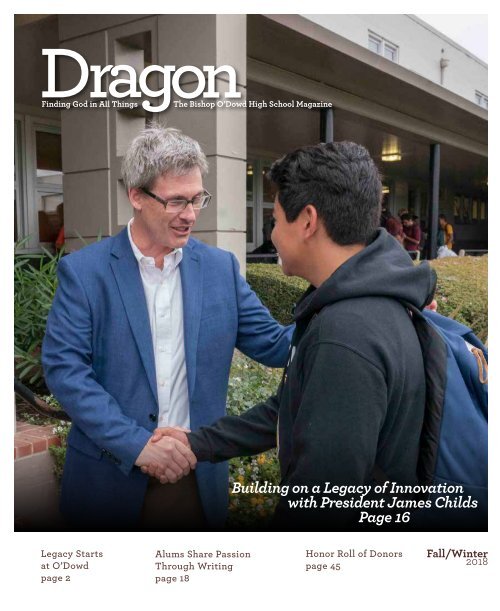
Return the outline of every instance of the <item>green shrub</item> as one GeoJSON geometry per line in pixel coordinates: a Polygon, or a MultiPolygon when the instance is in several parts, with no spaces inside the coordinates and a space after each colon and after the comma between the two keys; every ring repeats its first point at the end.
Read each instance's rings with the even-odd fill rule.
{"type": "Polygon", "coordinates": [[[305,280],[295,277],[288,277],[284,275],[280,266],[276,264],[249,264],[247,267],[247,281],[262,301],[269,309],[274,318],[282,324],[290,324],[293,319],[293,307],[303,293],[309,285],[305,280]]]}
{"type": "MultiPolygon", "coordinates": [[[[438,276],[436,296],[439,313],[457,320],[472,328],[481,340],[485,341],[487,337],[488,311],[487,285],[488,267],[488,257],[458,257],[435,260],[430,263],[436,271],[438,276]]],[[[292,308],[308,285],[306,281],[285,276],[279,265],[261,264],[250,264],[247,268],[247,280],[274,317],[283,324],[289,324],[292,320],[292,308]]]]}
{"type": "MultiPolygon", "coordinates": [[[[258,482],[263,483],[267,481],[273,484],[278,484],[280,480],[280,473],[276,450],[271,450],[257,456],[230,459],[229,468],[230,496],[229,517],[227,527],[231,529],[261,528],[271,519],[279,497],[271,494],[232,494],[232,488],[234,481],[246,485],[258,482]]],[[[282,374],[282,369],[271,369],[259,364],[235,350],[231,371],[228,390],[227,412],[231,415],[238,415],[260,402],[264,401],[270,396],[276,393],[282,374]]]]}
{"type": "Polygon", "coordinates": [[[465,257],[451,257],[432,261],[431,264],[438,276],[438,281],[436,293],[436,299],[438,303],[438,312],[454,319],[470,327],[483,342],[487,341],[488,333],[488,256],[476,257],[467,256],[465,257]]]}
{"type": "MultiPolygon", "coordinates": [[[[71,423],[66,421],[53,418],[43,414],[24,401],[20,401],[16,410],[18,419],[31,424],[43,426],[49,425],[53,425],[53,434],[58,436],[61,442],[61,446],[49,446],[49,451],[53,459],[54,465],[54,472],[58,481],[61,479],[65,460],[67,445],[67,439],[70,429],[71,423]]],[[[53,395],[49,395],[40,397],[54,410],[62,410],[61,405],[53,395]]]]}
{"type": "MultiPolygon", "coordinates": [[[[39,392],[47,392],[43,377],[43,372],[41,362],[41,347],[45,331],[47,318],[57,287],[57,267],[64,253],[64,247],[54,255],[43,247],[41,253],[19,253],[29,239],[28,237],[16,244],[14,254],[14,329],[15,351],[15,373],[19,379],[39,392]]],[[[77,233],[79,238],[83,245],[88,245],[87,241],[77,233]]],[[[100,232],[95,241],[101,241],[100,232]]]]}
{"type": "MultiPolygon", "coordinates": [[[[57,279],[56,272],[58,263],[62,255],[62,251],[54,255],[44,249],[43,254],[15,254],[14,275],[14,327],[15,353],[15,372],[19,379],[35,388],[43,388],[43,375],[41,363],[41,347],[45,331],[47,317],[50,309],[57,285],[57,279]]],[[[22,247],[23,243],[19,243],[18,247],[22,247]]]]}
{"type": "Polygon", "coordinates": [[[61,446],[50,446],[49,450],[54,462],[54,473],[58,481],[60,481],[62,477],[66,454],[67,446],[67,440],[71,425],[70,423],[63,421],[58,421],[54,426],[53,433],[58,436],[61,442],[61,446]]]}

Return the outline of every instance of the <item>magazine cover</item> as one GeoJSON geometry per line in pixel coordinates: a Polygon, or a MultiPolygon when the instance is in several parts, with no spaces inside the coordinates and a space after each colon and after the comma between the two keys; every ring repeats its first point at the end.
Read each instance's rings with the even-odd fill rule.
{"type": "MultiPolygon", "coordinates": [[[[118,603],[128,610],[166,588],[169,599],[216,607],[202,590],[224,587],[233,597],[253,578],[262,583],[272,603],[298,606],[330,596],[333,578],[342,602],[349,601],[360,576],[380,592],[356,590],[360,605],[396,608],[377,583],[390,572],[404,592],[415,572],[437,589],[431,609],[446,604],[464,610],[491,576],[492,514],[488,514],[488,74],[487,15],[348,14],[284,12],[261,6],[256,13],[188,11],[136,14],[124,7],[123,12],[13,13],[14,163],[14,463],[10,512],[2,525],[7,543],[42,609],[76,592],[81,607],[119,578],[118,603]],[[292,576],[304,593],[285,597],[272,585],[282,576],[292,576]],[[463,583],[462,591],[438,591],[445,575],[463,583]]],[[[259,601],[238,597],[238,605],[252,609],[259,601]]]]}

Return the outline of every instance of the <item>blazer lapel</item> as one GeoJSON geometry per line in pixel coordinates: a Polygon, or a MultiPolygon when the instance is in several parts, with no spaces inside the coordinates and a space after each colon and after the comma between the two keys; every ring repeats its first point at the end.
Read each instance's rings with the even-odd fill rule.
{"type": "Polygon", "coordinates": [[[192,242],[189,242],[183,249],[183,256],[180,265],[183,298],[184,342],[188,385],[188,389],[190,400],[194,396],[194,392],[196,376],[196,359],[202,304],[202,290],[203,276],[202,263],[199,254],[194,251],[192,242]]]}
{"type": "Polygon", "coordinates": [[[127,229],[126,228],[115,237],[115,244],[111,252],[111,265],[134,337],[139,351],[146,375],[157,404],[158,404],[157,387],[154,355],[150,324],[144,291],[137,261],[130,246],[127,229]]]}

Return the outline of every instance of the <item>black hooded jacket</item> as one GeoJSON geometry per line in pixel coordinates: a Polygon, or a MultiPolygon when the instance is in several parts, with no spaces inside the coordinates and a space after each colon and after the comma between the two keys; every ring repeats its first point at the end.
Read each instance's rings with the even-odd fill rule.
{"type": "MultiPolygon", "coordinates": [[[[421,309],[431,300],[435,286],[435,275],[426,261],[415,267],[405,250],[382,228],[372,243],[340,266],[317,290],[310,286],[295,308],[296,327],[287,370],[277,394],[238,417],[226,416],[214,424],[188,435],[193,450],[199,460],[220,461],[236,456],[253,454],[275,447],[277,429],[282,485],[321,486],[373,483],[374,468],[380,469],[390,480],[403,484],[417,484],[416,469],[425,402],[425,383],[422,353],[411,318],[401,301],[408,302],[421,309]]],[[[325,529],[325,520],[332,531],[331,512],[290,509],[289,502],[293,495],[281,498],[275,517],[282,526],[325,529]]]]}

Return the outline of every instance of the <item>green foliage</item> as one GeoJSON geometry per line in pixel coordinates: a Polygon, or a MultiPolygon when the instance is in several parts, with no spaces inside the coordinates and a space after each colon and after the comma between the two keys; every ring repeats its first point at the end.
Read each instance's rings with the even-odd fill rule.
{"type": "Polygon", "coordinates": [[[263,302],[269,309],[274,318],[283,324],[290,324],[293,319],[292,311],[294,305],[309,285],[306,281],[296,277],[288,277],[284,275],[279,265],[273,264],[249,264],[247,267],[247,281],[263,302]]]}
{"type": "MultiPolygon", "coordinates": [[[[256,527],[260,528],[269,521],[273,514],[278,499],[276,495],[266,494],[244,494],[231,492],[234,482],[238,482],[244,485],[250,485],[257,482],[262,484],[267,481],[273,484],[278,484],[280,480],[279,464],[277,458],[276,450],[272,450],[257,456],[236,458],[231,460],[229,465],[230,477],[230,510],[228,522],[228,529],[242,529],[256,527]]],[[[236,351],[232,363],[228,392],[228,414],[239,415],[256,404],[265,400],[276,392],[282,376],[282,370],[268,368],[255,362],[236,351]]]]}
{"type": "MultiPolygon", "coordinates": [[[[470,327],[483,342],[487,339],[488,307],[487,285],[488,275],[488,256],[481,257],[455,257],[431,261],[432,267],[436,270],[438,277],[436,296],[439,313],[457,320],[470,327]]],[[[261,264],[250,264],[247,268],[247,280],[259,297],[277,320],[283,324],[289,324],[292,319],[292,308],[308,285],[303,279],[285,277],[279,265],[261,264]]]]}
{"type": "MultiPolygon", "coordinates": [[[[44,249],[42,254],[15,254],[14,275],[14,328],[15,350],[15,371],[18,378],[22,381],[36,387],[43,383],[41,361],[41,349],[48,313],[50,309],[57,285],[57,279],[56,272],[58,263],[62,255],[62,251],[54,255],[44,249]]],[[[16,245],[16,251],[24,245],[24,241],[16,245]]]]}
{"type": "Polygon", "coordinates": [[[232,493],[233,482],[238,482],[245,486],[255,483],[263,484],[267,481],[272,484],[279,484],[280,478],[279,465],[275,449],[258,456],[230,459],[230,475],[229,480],[230,492],[229,515],[227,525],[228,529],[242,530],[255,527],[261,528],[270,522],[275,510],[279,496],[271,494],[251,493],[232,493]]]}
{"type": "MultiPolygon", "coordinates": [[[[36,411],[34,407],[21,400],[17,406],[17,417],[24,422],[40,426],[53,425],[53,433],[59,437],[61,442],[61,446],[49,446],[49,451],[53,458],[54,464],[54,472],[58,480],[61,479],[65,460],[67,444],[67,439],[71,425],[71,423],[55,418],[51,418],[36,411]]],[[[55,410],[62,410],[61,405],[53,395],[41,396],[43,400],[55,410]]]]}
{"type": "Polygon", "coordinates": [[[54,472],[59,482],[62,477],[67,447],[67,439],[71,427],[71,423],[64,421],[55,421],[54,426],[53,433],[58,436],[61,442],[61,446],[50,446],[49,450],[52,456],[54,463],[54,472]]]}
{"type": "Polygon", "coordinates": [[[454,319],[470,327],[483,342],[487,341],[488,333],[488,256],[476,257],[465,256],[467,257],[452,257],[435,260],[431,262],[432,267],[437,271],[438,281],[436,293],[436,299],[438,303],[438,312],[454,319]]]}
{"type": "MultiPolygon", "coordinates": [[[[46,414],[32,405],[28,403],[23,399],[19,397],[16,397],[16,418],[30,424],[44,426],[48,424],[55,424],[60,421],[57,419],[51,418],[46,414]]],[[[41,396],[41,398],[51,407],[55,410],[62,410],[60,405],[53,395],[41,396]]]]}
{"type": "MultiPolygon", "coordinates": [[[[18,378],[35,389],[45,389],[41,361],[41,347],[45,331],[47,317],[57,288],[57,266],[64,253],[64,248],[54,254],[42,247],[42,253],[19,253],[29,240],[29,236],[17,244],[15,248],[14,267],[14,320],[15,356],[15,371],[18,378]]],[[[76,232],[83,245],[88,245],[87,241],[76,232]]],[[[95,241],[100,241],[102,236],[100,231],[95,241]]]]}
{"type": "Polygon", "coordinates": [[[281,380],[282,373],[282,369],[275,369],[266,367],[250,359],[238,351],[235,351],[231,368],[228,390],[228,406],[227,410],[229,415],[239,415],[256,404],[262,402],[275,393],[281,380]]]}

